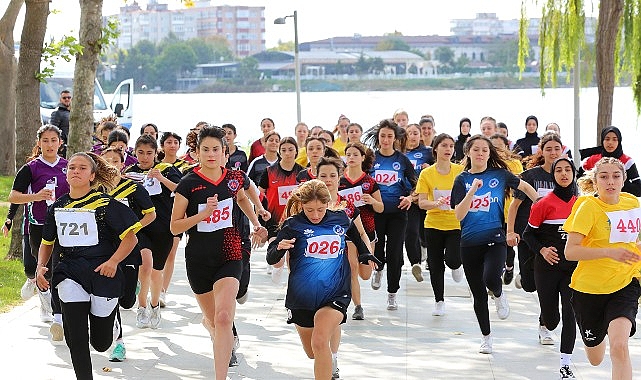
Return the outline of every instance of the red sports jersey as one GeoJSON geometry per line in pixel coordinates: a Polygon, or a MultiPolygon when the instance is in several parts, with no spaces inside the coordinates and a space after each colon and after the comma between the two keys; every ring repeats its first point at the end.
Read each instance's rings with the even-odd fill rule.
{"type": "Polygon", "coordinates": [[[368,173],[363,173],[361,177],[355,180],[351,180],[345,175],[340,179],[339,188],[339,192],[346,198],[353,202],[358,207],[363,225],[368,234],[375,231],[375,226],[374,217],[375,213],[371,205],[363,204],[360,198],[364,194],[368,194],[370,195],[379,190],[378,185],[374,179],[368,173]],[[346,192],[347,189],[354,189],[350,192],[346,192]]]}

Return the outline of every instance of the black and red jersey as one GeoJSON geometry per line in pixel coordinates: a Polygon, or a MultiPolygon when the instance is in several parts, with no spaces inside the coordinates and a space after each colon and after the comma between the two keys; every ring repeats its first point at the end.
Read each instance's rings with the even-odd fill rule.
{"type": "Polygon", "coordinates": [[[267,201],[267,210],[271,213],[273,221],[280,223],[283,214],[289,197],[292,191],[298,187],[297,177],[297,173],[304,168],[298,164],[295,164],[291,171],[284,170],[278,163],[267,168],[258,185],[265,190],[265,194],[267,201]]]}
{"type": "Polygon", "coordinates": [[[316,176],[312,173],[312,169],[310,168],[307,168],[303,169],[297,174],[296,179],[299,184],[309,181],[313,179],[316,179],[316,176]]]}
{"type": "Polygon", "coordinates": [[[363,194],[372,194],[379,190],[378,184],[376,182],[369,174],[363,173],[358,179],[352,180],[345,175],[340,179],[339,188],[339,192],[346,198],[352,197],[351,201],[358,207],[363,225],[367,233],[372,233],[375,229],[375,225],[374,218],[375,212],[371,205],[361,203],[362,199],[356,199],[363,194]],[[355,189],[351,192],[346,192],[347,189],[355,189]]]}
{"type": "Polygon", "coordinates": [[[227,261],[242,260],[241,241],[241,235],[237,227],[237,223],[235,209],[239,207],[235,200],[239,190],[245,187],[246,177],[241,171],[231,170],[223,168],[222,176],[215,182],[200,173],[200,166],[184,176],[174,191],[189,200],[186,212],[187,217],[198,214],[205,206],[208,198],[217,195],[218,207],[212,214],[188,230],[189,238],[185,249],[186,259],[207,265],[219,266],[227,261]]]}

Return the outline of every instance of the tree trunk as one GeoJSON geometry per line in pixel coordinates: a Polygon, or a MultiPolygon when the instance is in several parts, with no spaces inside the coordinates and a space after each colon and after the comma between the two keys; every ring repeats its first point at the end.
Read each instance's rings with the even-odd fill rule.
{"type": "Polygon", "coordinates": [[[16,171],[15,152],[16,147],[15,118],[15,109],[16,105],[15,98],[16,84],[17,62],[15,54],[13,33],[15,26],[17,16],[25,0],[11,0],[0,22],[0,93],[7,94],[0,104],[0,136],[4,136],[0,141],[0,175],[11,176],[15,175],[16,171]]]}
{"type": "Polygon", "coordinates": [[[31,153],[38,129],[42,124],[40,113],[40,83],[34,74],[40,71],[40,64],[49,8],[49,0],[25,0],[26,8],[23,30],[21,35],[20,56],[18,64],[18,71],[16,91],[16,166],[20,167],[24,164],[26,159],[31,153]]]}
{"type": "Polygon", "coordinates": [[[6,255],[6,259],[17,259],[22,260],[22,256],[23,252],[22,243],[23,238],[22,229],[22,221],[24,214],[24,207],[19,207],[14,218],[14,223],[13,227],[11,231],[11,240],[9,250],[6,255]]]}
{"type": "Polygon", "coordinates": [[[624,0],[600,0],[599,13],[596,41],[596,76],[599,98],[598,103],[597,126],[597,145],[601,144],[600,138],[602,129],[611,125],[612,119],[613,97],[615,78],[615,53],[617,37],[620,22],[623,14],[624,0]]]}
{"type": "Polygon", "coordinates": [[[74,73],[74,103],[70,115],[70,128],[68,150],[68,154],[89,150],[91,146],[91,136],[93,132],[94,84],[102,45],[100,40],[102,36],[102,0],[80,0],[81,14],[79,37],[79,44],[84,47],[83,54],[76,56],[76,63],[74,73]]]}

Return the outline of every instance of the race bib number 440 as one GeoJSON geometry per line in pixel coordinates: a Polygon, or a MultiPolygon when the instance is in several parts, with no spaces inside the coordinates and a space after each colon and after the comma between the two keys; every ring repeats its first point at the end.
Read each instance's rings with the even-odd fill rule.
{"type": "Polygon", "coordinates": [[[55,208],[55,216],[58,242],[64,247],[87,246],[93,246],[98,244],[98,230],[95,215],[95,210],[81,209],[77,209],[55,208]]]}
{"type": "Polygon", "coordinates": [[[636,208],[631,210],[607,212],[606,213],[610,221],[610,234],[609,243],[624,243],[635,242],[641,231],[641,208],[636,208]]]}
{"type": "Polygon", "coordinates": [[[359,185],[354,187],[342,190],[337,193],[349,201],[353,203],[357,207],[364,206],[365,202],[363,200],[363,193],[362,186],[359,185]]]}
{"type": "MultiPolygon", "coordinates": [[[[197,232],[213,232],[222,229],[232,227],[232,214],[234,205],[232,197],[218,202],[218,207],[213,212],[213,213],[197,224],[197,232]]],[[[198,204],[198,211],[200,212],[206,208],[206,204],[198,204]]]]}
{"type": "Polygon", "coordinates": [[[312,237],[307,239],[307,248],[306,246],[305,256],[318,258],[321,259],[337,258],[341,250],[341,237],[337,235],[322,235],[320,236],[312,237]]]}

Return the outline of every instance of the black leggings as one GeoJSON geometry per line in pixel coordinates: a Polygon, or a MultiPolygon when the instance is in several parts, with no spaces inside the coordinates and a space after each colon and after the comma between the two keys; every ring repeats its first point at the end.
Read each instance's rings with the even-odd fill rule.
{"type": "MultiPolygon", "coordinates": [[[[31,249],[31,254],[37,262],[39,249],[42,239],[43,225],[29,224],[29,242],[31,249]]],[[[58,250],[58,246],[54,244],[53,252],[49,261],[46,266],[47,266],[48,270],[45,276],[49,281],[51,281],[53,270],[57,265],[60,259],[58,250]]],[[[62,314],[59,297],[57,287],[51,287],[51,305],[53,314],[62,314]]]]}
{"type": "Polygon", "coordinates": [[[558,325],[561,317],[562,325],[560,349],[560,353],[572,354],[574,347],[576,336],[576,323],[573,309],[570,301],[571,297],[571,290],[569,286],[573,270],[535,270],[534,275],[541,311],[541,318],[544,322],[545,327],[549,330],[555,329],[558,325]],[[561,316],[559,314],[559,294],[561,298],[561,316]]]}
{"type": "MultiPolygon", "coordinates": [[[[139,269],[139,265],[121,265],[120,267],[123,272],[125,280],[122,297],[119,297],[119,307],[116,308],[116,318],[122,327],[122,322],[120,312],[120,308],[129,309],[135,304],[136,298],[136,291],[139,269]]],[[[122,339],[122,329],[121,327],[118,339],[122,339]]]]}
{"type": "Polygon", "coordinates": [[[481,331],[483,335],[490,335],[490,325],[488,303],[488,296],[486,288],[490,290],[497,297],[502,296],[502,281],[501,277],[505,263],[506,257],[506,245],[504,242],[473,246],[469,246],[461,247],[461,257],[464,270],[473,298],[474,309],[481,331]]]}
{"type": "Polygon", "coordinates": [[[25,234],[23,237],[22,250],[23,248],[23,262],[24,272],[26,276],[30,279],[34,279],[36,270],[37,263],[37,259],[33,257],[31,253],[31,249],[29,237],[29,234],[25,234]]]}
{"type": "Polygon", "coordinates": [[[425,214],[421,212],[422,210],[416,204],[412,203],[410,207],[407,211],[407,220],[408,220],[405,232],[405,237],[404,242],[407,255],[411,265],[417,264],[421,264],[421,241],[423,237],[421,231],[423,228],[425,218],[425,214]]]}
{"type": "Polygon", "coordinates": [[[426,228],[427,240],[429,247],[428,263],[429,263],[430,280],[433,290],[436,302],[444,301],[444,279],[445,265],[451,269],[458,269],[461,265],[460,244],[461,230],[441,230],[430,228],[426,228]]]}
{"type": "MultiPolygon", "coordinates": [[[[514,262],[516,254],[514,249],[515,248],[510,246],[506,246],[507,251],[506,266],[512,268],[512,271],[514,268],[514,262]]],[[[504,224],[504,230],[508,231],[507,230],[507,226],[508,225],[504,224]]]]}
{"type": "Polygon", "coordinates": [[[70,351],[73,368],[78,380],[93,380],[92,367],[90,354],[89,343],[95,349],[100,352],[104,352],[111,346],[113,338],[113,329],[115,316],[117,308],[107,317],[98,317],[90,314],[90,302],[75,302],[67,303],[61,302],[63,313],[63,322],[65,339],[70,351]]]}
{"type": "MultiPolygon", "coordinates": [[[[522,289],[527,292],[532,292],[536,291],[536,286],[534,276],[534,269],[535,253],[530,248],[528,244],[521,238],[518,244],[518,257],[520,270],[522,289]]],[[[527,221],[515,220],[515,232],[517,233],[522,237],[525,229],[527,225],[527,221]]]]}
{"type": "Polygon", "coordinates": [[[403,245],[407,220],[407,216],[406,212],[389,213],[375,214],[375,223],[378,240],[375,246],[375,255],[384,265],[387,264],[387,289],[389,293],[396,293],[400,287],[400,280],[403,261],[403,245]]]}

